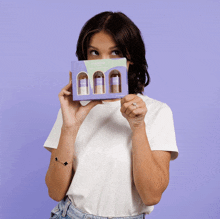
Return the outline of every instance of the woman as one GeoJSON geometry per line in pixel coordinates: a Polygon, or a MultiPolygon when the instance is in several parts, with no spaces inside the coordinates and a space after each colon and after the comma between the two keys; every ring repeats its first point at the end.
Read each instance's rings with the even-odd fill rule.
{"type": "Polygon", "coordinates": [[[122,99],[91,101],[86,105],[81,102],[72,100],[72,90],[71,73],[69,84],[64,87],[59,94],[61,108],[53,128],[44,145],[51,153],[50,164],[45,178],[50,198],[60,202],[51,212],[51,218],[91,218],[95,219],[110,218],[144,218],[145,214],[152,212],[154,205],[158,203],[169,182],[169,162],[177,157],[178,151],[176,144],[172,112],[166,104],[143,95],[144,87],[149,84],[150,79],[147,69],[147,63],[145,57],[145,47],[139,30],[133,22],[123,13],[103,12],[90,19],[83,27],[78,40],[76,54],[79,60],[87,60],[117,58],[126,57],[127,61],[129,89],[129,94],[122,99]]]}

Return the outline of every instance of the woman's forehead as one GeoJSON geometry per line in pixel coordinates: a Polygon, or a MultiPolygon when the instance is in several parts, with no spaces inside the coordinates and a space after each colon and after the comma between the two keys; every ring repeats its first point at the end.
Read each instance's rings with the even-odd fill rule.
{"type": "Polygon", "coordinates": [[[106,46],[110,48],[111,49],[115,48],[117,47],[116,43],[111,35],[103,31],[100,32],[96,33],[90,38],[90,39],[89,43],[88,48],[91,47],[95,47],[106,46]]]}

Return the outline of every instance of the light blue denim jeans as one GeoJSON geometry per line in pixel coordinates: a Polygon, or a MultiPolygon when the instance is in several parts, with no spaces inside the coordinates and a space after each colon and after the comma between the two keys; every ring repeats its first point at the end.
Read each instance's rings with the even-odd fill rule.
{"type": "Polygon", "coordinates": [[[51,215],[50,219],[112,219],[143,219],[145,218],[144,213],[136,216],[118,217],[103,217],[97,216],[90,214],[84,213],[73,205],[71,201],[67,196],[66,198],[59,202],[55,208],[51,211],[51,215]]]}

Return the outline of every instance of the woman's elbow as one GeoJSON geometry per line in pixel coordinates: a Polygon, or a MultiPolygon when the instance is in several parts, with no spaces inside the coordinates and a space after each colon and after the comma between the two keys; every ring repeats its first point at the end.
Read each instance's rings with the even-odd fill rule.
{"type": "Polygon", "coordinates": [[[155,205],[159,203],[161,199],[161,195],[160,197],[156,197],[149,199],[145,200],[144,203],[146,206],[151,206],[155,205]]]}
{"type": "Polygon", "coordinates": [[[60,192],[58,188],[53,188],[55,187],[51,184],[50,183],[47,177],[46,176],[45,181],[48,191],[48,193],[49,197],[55,201],[59,202],[60,201],[65,197],[65,194],[62,194],[61,190],[60,192]]]}
{"type": "Polygon", "coordinates": [[[48,193],[49,197],[55,201],[60,202],[62,200],[64,200],[62,199],[66,196],[64,195],[62,195],[58,193],[52,192],[48,189],[48,193]]]}

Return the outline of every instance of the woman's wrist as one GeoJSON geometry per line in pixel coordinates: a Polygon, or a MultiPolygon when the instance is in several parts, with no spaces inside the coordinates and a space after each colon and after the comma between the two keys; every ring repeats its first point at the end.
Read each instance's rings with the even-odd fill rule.
{"type": "Polygon", "coordinates": [[[145,130],[145,122],[143,122],[140,124],[132,127],[132,131],[134,135],[134,133],[139,133],[141,131],[145,130]]]}
{"type": "Polygon", "coordinates": [[[77,133],[80,127],[80,125],[72,124],[63,124],[61,128],[62,131],[69,132],[73,132],[77,131],[77,133]]]}

